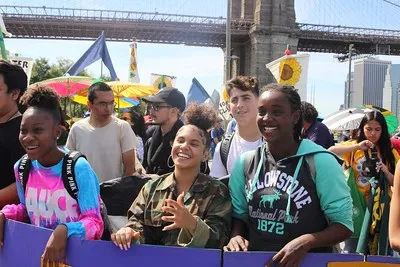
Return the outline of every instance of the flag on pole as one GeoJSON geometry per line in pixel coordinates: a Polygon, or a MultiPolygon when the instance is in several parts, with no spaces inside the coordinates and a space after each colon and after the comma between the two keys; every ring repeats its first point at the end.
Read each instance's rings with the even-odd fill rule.
{"type": "Polygon", "coordinates": [[[208,99],[204,102],[207,104],[212,105],[215,110],[219,110],[220,99],[220,95],[218,91],[214,89],[212,93],[211,98],[208,99]]]}
{"type": "Polygon", "coordinates": [[[1,31],[4,35],[4,36],[8,37],[12,37],[12,34],[8,32],[5,26],[5,24],[3,20],[1,13],[0,16],[0,27],[1,31]]]}
{"type": "Polygon", "coordinates": [[[309,58],[309,54],[297,54],[291,55],[289,51],[286,55],[265,65],[271,72],[275,78],[278,84],[295,86],[294,87],[299,90],[298,92],[302,100],[307,101],[307,78],[309,58]]]}
{"type": "Polygon", "coordinates": [[[187,105],[190,103],[196,103],[200,104],[205,102],[206,100],[210,99],[210,95],[208,93],[196,78],[192,78],[192,83],[187,96],[187,105]]]}
{"type": "Polygon", "coordinates": [[[129,82],[140,83],[140,81],[137,66],[137,44],[136,42],[132,42],[130,45],[131,50],[130,53],[129,73],[129,77],[128,80],[129,82]]]}
{"type": "Polygon", "coordinates": [[[83,55],[67,72],[68,74],[72,75],[76,75],[83,70],[88,66],[98,60],[101,59],[109,70],[112,80],[116,80],[117,76],[114,68],[107,48],[105,39],[103,31],[98,38],[83,55]]]}
{"type": "Polygon", "coordinates": [[[11,37],[12,35],[12,34],[8,32],[5,26],[5,24],[3,20],[1,13],[0,16],[0,47],[2,59],[7,60],[7,52],[5,47],[4,36],[4,35],[7,37],[11,37]]]}
{"type": "Polygon", "coordinates": [[[165,87],[175,87],[177,77],[173,76],[158,74],[151,73],[151,83],[155,89],[161,89],[165,87]]]}

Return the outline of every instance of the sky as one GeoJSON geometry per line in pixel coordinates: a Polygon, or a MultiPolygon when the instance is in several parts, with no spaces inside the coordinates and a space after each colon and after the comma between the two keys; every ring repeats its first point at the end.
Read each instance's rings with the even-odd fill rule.
{"type": "MultiPolygon", "coordinates": [[[[195,47],[180,45],[138,43],[137,58],[140,83],[150,84],[150,73],[158,73],[176,76],[177,81],[176,85],[186,96],[192,80],[195,76],[211,95],[213,89],[221,90],[223,83],[224,61],[222,49],[218,48],[195,47]]],[[[393,4],[400,4],[400,0],[391,0],[392,5],[382,0],[295,0],[296,22],[303,22],[319,24],[396,29],[400,29],[400,22],[397,20],[400,8],[393,4]]],[[[171,1],[159,0],[117,0],[111,1],[99,0],[2,0],[0,5],[12,5],[64,7],[127,10],[145,12],[176,13],[203,16],[221,16],[226,17],[226,2],[222,0],[174,0],[175,5],[170,5],[171,1]]],[[[308,72],[309,102],[313,102],[322,116],[326,116],[337,110],[344,101],[344,84],[348,70],[348,63],[338,63],[333,54],[325,54],[311,53],[308,72]],[[311,101],[310,88],[315,88],[315,98],[311,101]]],[[[91,45],[93,41],[74,41],[19,39],[5,38],[7,49],[25,57],[38,58],[43,57],[49,59],[52,64],[60,57],[76,61],[91,45]]],[[[128,76],[129,52],[129,43],[112,42],[106,41],[117,74],[121,80],[127,80],[128,76]]],[[[101,67],[99,61],[88,68],[89,72],[95,76],[99,76],[101,67]]],[[[380,59],[388,60],[400,65],[400,57],[390,56],[379,56],[380,59]]],[[[103,72],[108,73],[106,67],[103,72]]]]}

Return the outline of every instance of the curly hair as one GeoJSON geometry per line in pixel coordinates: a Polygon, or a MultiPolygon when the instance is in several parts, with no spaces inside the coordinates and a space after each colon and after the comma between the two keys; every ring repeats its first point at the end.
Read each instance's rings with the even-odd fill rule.
{"type": "MultiPolygon", "coordinates": [[[[293,87],[294,86],[275,84],[277,83],[272,83],[274,84],[269,84],[263,87],[262,90],[263,92],[268,91],[272,91],[279,92],[285,95],[287,98],[291,106],[292,112],[299,111],[301,112],[301,100],[300,96],[297,91],[299,91],[293,87]]],[[[301,140],[301,134],[303,126],[303,120],[301,115],[298,121],[294,126],[293,131],[293,136],[295,141],[297,142],[301,140]]]]}
{"type": "Polygon", "coordinates": [[[27,108],[36,108],[47,111],[52,115],[54,119],[57,124],[66,125],[62,115],[62,112],[60,104],[60,99],[57,93],[53,89],[42,86],[37,86],[39,87],[29,88],[21,98],[20,100],[20,104],[27,108]]]}
{"type": "Polygon", "coordinates": [[[250,91],[255,95],[253,96],[259,97],[260,94],[259,89],[259,83],[256,77],[246,76],[238,76],[230,80],[225,84],[225,88],[229,96],[230,94],[231,89],[236,88],[242,91],[250,91]]]}
{"type": "Polygon", "coordinates": [[[301,110],[303,121],[307,122],[312,124],[312,123],[316,122],[318,116],[318,112],[315,107],[311,104],[305,101],[302,101],[301,104],[301,110]]]}
{"type": "Polygon", "coordinates": [[[210,147],[211,143],[210,135],[206,132],[211,129],[217,120],[217,115],[215,111],[212,107],[205,104],[201,104],[191,103],[183,113],[184,119],[184,125],[194,125],[200,130],[200,134],[203,138],[205,142],[204,143],[207,149],[210,147]]]}

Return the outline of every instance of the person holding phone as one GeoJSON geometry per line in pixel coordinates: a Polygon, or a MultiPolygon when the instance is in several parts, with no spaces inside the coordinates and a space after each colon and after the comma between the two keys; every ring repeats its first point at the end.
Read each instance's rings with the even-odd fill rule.
{"type": "MultiPolygon", "coordinates": [[[[357,139],[345,142],[335,146],[330,147],[329,151],[334,152],[344,160],[346,165],[353,170],[356,187],[363,195],[365,199],[365,203],[369,202],[371,190],[371,185],[370,181],[372,177],[378,178],[378,173],[381,172],[383,173],[388,185],[388,192],[393,184],[395,167],[400,155],[392,147],[386,121],[383,115],[378,111],[373,111],[365,114],[357,130],[357,139]]],[[[352,239],[346,240],[344,251],[351,253],[355,251],[358,241],[358,236],[353,235],[352,239]]],[[[359,223],[354,220],[355,214],[353,209],[354,229],[361,229],[362,219],[359,223]]],[[[355,195],[352,194],[354,204],[355,195]]]]}

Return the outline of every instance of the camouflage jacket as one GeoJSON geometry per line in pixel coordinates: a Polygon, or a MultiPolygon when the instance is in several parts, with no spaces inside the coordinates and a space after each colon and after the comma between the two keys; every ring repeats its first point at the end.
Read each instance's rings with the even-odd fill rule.
{"type": "Polygon", "coordinates": [[[184,204],[191,214],[198,216],[196,229],[193,236],[185,229],[176,229],[168,231],[161,231],[168,223],[161,220],[161,217],[168,214],[162,212],[161,208],[165,203],[165,199],[177,199],[176,183],[173,174],[167,174],[155,180],[152,180],[145,184],[128,212],[129,221],[127,225],[140,233],[140,243],[146,244],[189,247],[200,248],[222,248],[229,240],[231,225],[231,203],[227,187],[219,181],[215,180],[209,176],[200,174],[190,189],[184,196],[184,204]]]}

